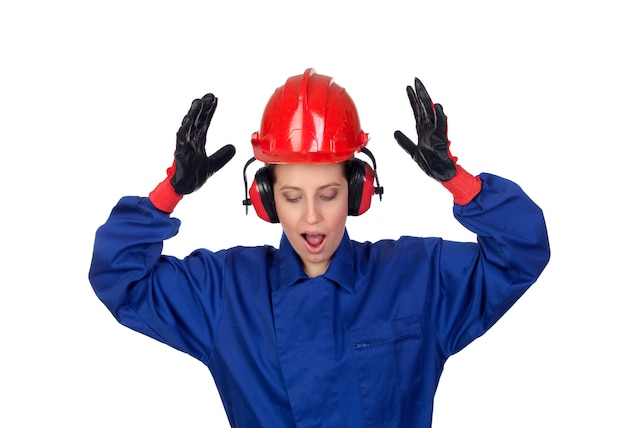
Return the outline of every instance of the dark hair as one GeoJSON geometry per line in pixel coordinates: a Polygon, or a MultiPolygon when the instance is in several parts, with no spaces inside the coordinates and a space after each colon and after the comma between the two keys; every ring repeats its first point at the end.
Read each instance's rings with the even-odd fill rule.
{"type": "MultiPolygon", "coordinates": [[[[277,164],[272,163],[270,164],[266,164],[265,168],[266,168],[267,175],[271,182],[272,186],[276,183],[276,178],[275,171],[277,164]]],[[[348,159],[348,160],[341,162],[343,173],[345,178],[349,181],[351,166],[351,161],[353,158],[348,159]]]]}

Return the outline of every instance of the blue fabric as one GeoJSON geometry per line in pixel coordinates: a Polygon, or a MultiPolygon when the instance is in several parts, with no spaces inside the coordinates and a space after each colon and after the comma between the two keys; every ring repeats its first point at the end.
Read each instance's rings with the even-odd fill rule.
{"type": "Polygon", "coordinates": [[[215,380],[232,427],[430,427],[434,394],[446,359],[488,330],[537,278],[549,260],[549,246],[542,212],[515,183],[489,174],[482,174],[483,190],[469,205],[453,207],[454,216],[477,236],[477,243],[450,242],[437,238],[405,237],[373,243],[350,241],[347,231],[325,275],[308,279],[293,248],[284,235],[279,247],[237,247],[216,252],[200,249],[182,260],[161,254],[163,241],[177,234],[179,221],[155,209],[147,198],[122,197],[105,224],[97,230],[90,279],[95,291],[120,323],[198,358],[209,368],[215,380]]]}

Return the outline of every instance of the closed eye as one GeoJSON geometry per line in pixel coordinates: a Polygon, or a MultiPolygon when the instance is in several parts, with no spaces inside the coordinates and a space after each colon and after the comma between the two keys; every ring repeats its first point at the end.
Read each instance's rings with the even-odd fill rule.
{"type": "Polygon", "coordinates": [[[286,191],[281,193],[282,197],[288,202],[293,203],[297,202],[302,199],[302,194],[299,192],[290,191],[286,191]]]}
{"type": "Polygon", "coordinates": [[[320,199],[324,201],[330,201],[334,200],[337,196],[338,193],[336,192],[331,193],[333,194],[326,194],[320,195],[320,199]]]}

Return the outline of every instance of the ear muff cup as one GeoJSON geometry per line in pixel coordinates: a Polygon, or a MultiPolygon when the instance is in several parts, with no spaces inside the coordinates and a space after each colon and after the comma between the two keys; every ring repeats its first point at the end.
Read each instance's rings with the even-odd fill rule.
{"type": "Polygon", "coordinates": [[[249,193],[250,201],[256,212],[259,217],[264,220],[271,223],[278,223],[279,221],[275,205],[275,201],[273,192],[273,188],[269,174],[266,167],[262,167],[256,172],[254,180],[250,188],[249,193]]]}
{"type": "Polygon", "coordinates": [[[371,166],[367,163],[359,159],[354,158],[349,161],[351,163],[348,181],[349,190],[348,209],[348,214],[352,216],[358,216],[366,212],[371,207],[371,199],[375,192],[375,188],[374,184],[375,174],[371,166]]]}

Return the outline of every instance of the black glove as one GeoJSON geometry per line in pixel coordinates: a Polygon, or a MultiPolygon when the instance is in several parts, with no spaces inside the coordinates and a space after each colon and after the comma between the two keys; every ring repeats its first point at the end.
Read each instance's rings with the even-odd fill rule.
{"type": "Polygon", "coordinates": [[[210,93],[199,99],[194,100],[187,115],[183,118],[181,126],[177,134],[175,156],[175,172],[170,182],[176,192],[181,195],[189,194],[200,188],[207,180],[211,176],[231,160],[235,153],[234,145],[226,145],[207,158],[205,147],[207,131],[216,108],[218,99],[210,93]]]}
{"type": "Polygon", "coordinates": [[[421,81],[415,77],[415,89],[409,86],[407,88],[407,93],[415,117],[418,140],[417,145],[403,133],[398,130],[393,134],[398,143],[413,159],[427,175],[440,182],[448,181],[456,175],[456,159],[449,153],[449,142],[447,136],[447,119],[440,104],[433,104],[430,97],[421,81]]]}

